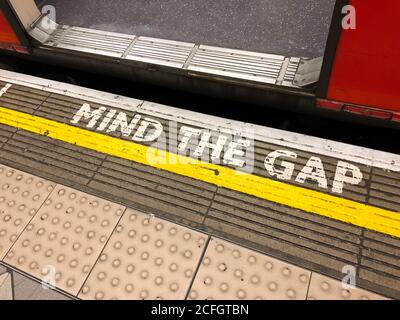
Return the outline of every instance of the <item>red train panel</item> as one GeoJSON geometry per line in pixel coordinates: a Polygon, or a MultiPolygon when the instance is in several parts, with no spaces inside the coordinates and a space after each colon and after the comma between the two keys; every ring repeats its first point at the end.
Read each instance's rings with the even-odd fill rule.
{"type": "Polygon", "coordinates": [[[0,9],[0,43],[4,44],[4,45],[8,44],[9,45],[21,45],[21,44],[17,36],[8,22],[3,12],[0,9]]]}
{"type": "Polygon", "coordinates": [[[400,26],[400,0],[388,0],[381,2],[358,0],[351,0],[348,2],[356,8],[356,29],[342,31],[331,76],[328,92],[328,99],[344,102],[350,104],[362,105],[399,112],[400,108],[400,40],[399,36],[400,26]]]}

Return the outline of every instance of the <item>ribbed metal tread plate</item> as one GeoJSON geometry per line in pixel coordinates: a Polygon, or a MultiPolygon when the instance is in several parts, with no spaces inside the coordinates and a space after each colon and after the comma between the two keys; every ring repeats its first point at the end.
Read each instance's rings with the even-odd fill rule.
{"type": "Polygon", "coordinates": [[[76,27],[66,28],[61,26],[60,30],[57,30],[54,35],[47,44],[51,45],[58,48],[67,49],[94,54],[96,54],[119,58],[123,55],[135,37],[134,36],[88,29],[76,27]]]}
{"type": "Polygon", "coordinates": [[[136,61],[179,68],[183,67],[191,52],[195,45],[192,43],[181,42],[145,37],[139,37],[130,50],[126,58],[126,59],[136,61]]]}
{"type": "Polygon", "coordinates": [[[300,62],[299,58],[240,50],[216,47],[192,43],[139,36],[121,34],[77,27],[59,26],[44,45],[46,46],[103,56],[117,58],[122,60],[162,66],[204,74],[211,77],[216,77],[277,85],[289,86],[293,87],[293,80],[300,62]]]}
{"type": "Polygon", "coordinates": [[[293,82],[300,63],[300,58],[294,57],[293,57],[289,59],[288,65],[286,71],[285,71],[283,80],[282,85],[287,86],[293,86],[293,82]]]}
{"type": "Polygon", "coordinates": [[[284,56],[267,54],[237,50],[206,46],[201,45],[199,48],[193,58],[188,68],[188,70],[228,77],[238,78],[266,83],[275,84],[280,74],[285,58],[284,56]]]}

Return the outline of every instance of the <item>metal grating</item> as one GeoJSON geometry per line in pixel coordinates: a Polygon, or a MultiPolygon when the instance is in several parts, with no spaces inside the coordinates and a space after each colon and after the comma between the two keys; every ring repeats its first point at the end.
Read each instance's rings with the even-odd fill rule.
{"type": "Polygon", "coordinates": [[[241,81],[246,80],[261,83],[294,87],[293,81],[300,62],[299,58],[232,49],[201,45],[197,45],[193,43],[184,42],[115,33],[76,27],[59,26],[44,44],[45,46],[77,51],[100,56],[106,56],[128,61],[161,66],[196,72],[216,78],[228,79],[241,81]]]}
{"type": "Polygon", "coordinates": [[[182,68],[189,56],[195,44],[189,43],[166,40],[146,37],[139,37],[130,50],[126,58],[131,60],[178,68],[182,68]]]}
{"type": "Polygon", "coordinates": [[[258,53],[207,46],[200,46],[193,58],[188,68],[189,70],[221,76],[244,79],[259,82],[275,84],[279,75],[285,59],[285,56],[258,53]]]}
{"type": "Polygon", "coordinates": [[[54,32],[51,37],[45,43],[45,45],[50,46],[56,46],[57,44],[60,40],[67,32],[69,28],[70,27],[64,26],[59,26],[54,32]]]}
{"type": "Polygon", "coordinates": [[[54,35],[47,44],[51,44],[56,47],[66,49],[94,54],[103,55],[113,57],[121,57],[129,46],[135,37],[130,35],[126,35],[81,28],[76,27],[66,28],[62,28],[56,31],[54,35]]]}
{"type": "Polygon", "coordinates": [[[288,86],[292,86],[293,85],[293,81],[299,66],[300,60],[300,58],[297,58],[293,57],[289,59],[289,63],[285,73],[284,78],[282,85],[288,86]]]}

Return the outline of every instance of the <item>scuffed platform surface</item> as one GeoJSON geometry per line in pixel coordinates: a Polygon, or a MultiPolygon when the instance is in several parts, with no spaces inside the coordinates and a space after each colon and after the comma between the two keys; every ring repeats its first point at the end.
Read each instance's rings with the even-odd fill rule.
{"type": "Polygon", "coordinates": [[[125,213],[94,269],[82,289],[79,297],[83,299],[110,299],[114,298],[132,300],[150,299],[155,300],[163,299],[172,300],[181,300],[185,299],[200,258],[206,244],[207,235],[202,234],[166,221],[146,215],[135,210],[128,209],[125,213]]]}
{"type": "Polygon", "coordinates": [[[251,1],[235,0],[206,0],[202,1],[182,0],[159,1],[161,0],[141,1],[117,0],[112,2],[105,0],[98,1],[90,0],[81,1],[48,0],[44,1],[36,0],[38,6],[53,5],[56,9],[56,19],[57,23],[115,32],[197,43],[228,48],[312,58],[323,55],[334,5],[334,0],[305,0],[300,2],[293,0],[255,0],[251,1]]]}
{"type": "MultiPolygon", "coordinates": [[[[25,299],[30,300],[64,300],[70,297],[95,300],[112,299],[152,300],[216,299],[278,299],[282,300],[329,299],[386,299],[381,296],[357,288],[341,289],[340,283],[334,280],[203,233],[198,232],[135,210],[129,209],[93,196],[58,184],[46,200],[41,199],[41,207],[25,230],[21,231],[5,259],[0,259],[0,299],[5,300],[25,299]],[[52,289],[64,290],[60,293],[49,289],[46,284],[52,285],[52,289]],[[26,272],[27,277],[18,273],[13,268],[26,272]],[[118,224],[109,221],[118,218],[118,224]]],[[[26,176],[37,181],[41,178],[1,165],[1,169],[11,177],[26,176]]],[[[16,179],[6,184],[14,188],[18,183],[16,179]]],[[[19,217],[25,213],[18,212],[19,217]]]]}
{"type": "Polygon", "coordinates": [[[51,289],[43,285],[36,280],[31,278],[5,266],[0,261],[0,301],[15,300],[49,300],[53,301],[58,300],[70,300],[73,298],[51,289]]]}
{"type": "MultiPolygon", "coordinates": [[[[209,236],[225,239],[301,268],[340,280],[343,278],[343,267],[353,266],[359,287],[392,298],[400,298],[399,259],[400,238],[398,214],[400,206],[398,184],[400,177],[400,156],[263,127],[246,124],[69,85],[4,71],[0,82],[3,92],[0,101],[0,163],[45,179],[119,204],[195,230],[209,236]],[[153,161],[150,151],[149,142],[133,142],[141,137],[143,124],[149,121],[156,125],[159,136],[172,137],[178,132],[197,129],[202,137],[215,136],[220,141],[243,134],[252,128],[253,138],[254,151],[241,158],[244,162],[254,160],[251,174],[239,174],[230,167],[232,163],[212,164],[208,157],[188,168],[187,161],[175,163],[153,161]],[[280,164],[294,168],[283,180],[274,175],[280,164]],[[274,169],[270,167],[271,155],[282,154],[290,155],[278,160],[274,169]],[[126,121],[133,121],[140,118],[148,119],[133,130],[126,121]],[[318,167],[312,170],[316,163],[321,164],[317,175],[312,174],[318,167]],[[300,178],[308,173],[309,179],[300,178]],[[90,113],[80,113],[90,108],[90,113]]],[[[13,193],[4,192],[0,209],[7,210],[23,203],[14,197],[25,192],[14,188],[8,180],[4,180],[5,187],[13,193]]],[[[205,145],[198,138],[186,140],[190,150],[182,148],[185,155],[194,157],[194,151],[205,145]]],[[[178,140],[171,139],[168,148],[172,160],[178,140]]],[[[166,147],[159,138],[156,148],[162,155],[166,147]]],[[[15,239],[6,238],[1,241],[9,247],[15,239]]],[[[42,225],[46,222],[35,217],[31,223],[42,225]]],[[[221,158],[229,160],[229,151],[221,158]]],[[[109,240],[118,246],[118,240],[109,240]]],[[[109,222],[115,226],[120,222],[109,222]]],[[[3,174],[10,175],[6,169],[3,174]]]]}

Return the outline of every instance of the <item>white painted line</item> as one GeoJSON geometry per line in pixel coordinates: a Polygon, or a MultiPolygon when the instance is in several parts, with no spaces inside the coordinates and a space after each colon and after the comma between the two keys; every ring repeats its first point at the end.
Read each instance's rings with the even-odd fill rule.
{"type": "Polygon", "coordinates": [[[5,87],[0,90],[0,97],[2,97],[8,90],[12,85],[10,84],[6,84],[5,87]]]}
{"type": "Polygon", "coordinates": [[[138,110],[138,107],[145,101],[132,98],[129,98],[100,91],[60,82],[58,82],[41,78],[4,70],[0,70],[0,80],[14,84],[24,86],[70,97],[86,100],[90,102],[104,104],[114,107],[134,112],[138,110]]]}

